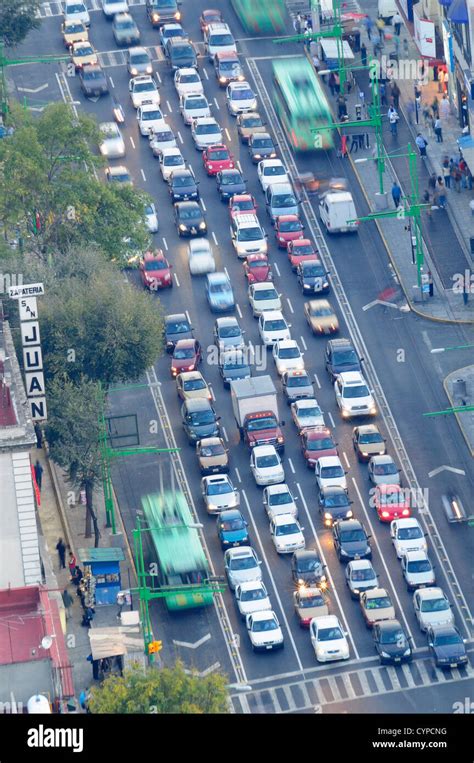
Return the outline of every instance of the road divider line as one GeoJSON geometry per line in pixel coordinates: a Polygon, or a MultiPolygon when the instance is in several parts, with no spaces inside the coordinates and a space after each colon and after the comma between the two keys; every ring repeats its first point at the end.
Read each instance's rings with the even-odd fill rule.
{"type": "Polygon", "coordinates": [[[281,275],[281,274],[277,263],[275,262],[274,261],[273,266],[279,278],[281,275]]]}
{"type": "Polygon", "coordinates": [[[220,111],[220,107],[216,98],[215,96],[214,98],[214,103],[218,111],[219,109],[220,111]]]}
{"type": "Polygon", "coordinates": [[[143,169],[140,169],[141,174],[144,182],[147,182],[147,180],[143,169]]]}
{"type": "Polygon", "coordinates": [[[226,136],[229,142],[231,141],[231,135],[227,127],[225,129],[226,136]]]}
{"type": "Polygon", "coordinates": [[[168,246],[167,241],[165,237],[162,237],[163,245],[166,251],[167,250],[168,252],[168,246]]]}
{"type": "Polygon", "coordinates": [[[236,309],[238,313],[240,318],[242,319],[242,312],[239,304],[237,302],[236,307],[236,309]]]}
{"type": "Polygon", "coordinates": [[[187,318],[188,323],[191,325],[191,321],[189,311],[187,310],[186,309],[185,314],[187,318]]]}
{"type": "Polygon", "coordinates": [[[176,273],[174,273],[174,276],[176,283],[177,286],[180,287],[180,283],[178,279],[178,277],[176,273]]]}
{"type": "Polygon", "coordinates": [[[111,76],[109,76],[109,80],[111,85],[114,90],[115,86],[115,85],[113,80],[111,76]]]}
{"type": "Polygon", "coordinates": [[[162,81],[158,71],[156,71],[155,74],[155,76],[157,80],[161,85],[162,81]]]}
{"type": "Polygon", "coordinates": [[[237,163],[237,167],[240,173],[242,173],[242,168],[239,160],[237,160],[236,165],[237,163]]]}
{"type": "Polygon", "coordinates": [[[171,105],[169,101],[167,100],[166,102],[167,108],[169,112],[169,113],[173,113],[173,110],[171,105]]]}
{"type": "Polygon", "coordinates": [[[294,310],[291,302],[289,298],[287,298],[288,307],[289,307],[291,313],[294,314],[294,310]]]}
{"type": "Polygon", "coordinates": [[[205,203],[202,197],[200,200],[200,201],[203,211],[207,211],[205,203]]]}
{"type": "Polygon", "coordinates": [[[303,336],[300,337],[301,343],[302,345],[304,350],[307,351],[308,348],[306,344],[305,340],[303,336]]]}
{"type": "Polygon", "coordinates": [[[213,239],[216,246],[218,246],[218,242],[215,234],[213,230],[212,235],[213,239]]]}
{"type": "Polygon", "coordinates": [[[235,468],[235,471],[237,479],[239,483],[243,483],[242,482],[239,470],[236,466],[235,468]]]}
{"type": "Polygon", "coordinates": [[[315,372],[314,376],[316,384],[319,390],[320,388],[321,390],[321,385],[317,374],[315,372]]]}
{"type": "Polygon", "coordinates": [[[178,138],[182,145],[184,144],[184,141],[180,132],[179,130],[177,134],[178,136],[178,138]]]}
{"type": "Polygon", "coordinates": [[[224,426],[222,426],[221,429],[224,439],[227,442],[229,442],[228,436],[226,430],[224,426]]]}
{"type": "Polygon", "coordinates": [[[345,462],[348,469],[350,469],[350,465],[351,466],[347,455],[345,451],[342,454],[345,462]]]}
{"type": "Polygon", "coordinates": [[[288,463],[293,474],[297,473],[296,472],[292,461],[291,458],[288,458],[288,463]]]}
{"type": "Polygon", "coordinates": [[[331,424],[332,427],[335,428],[335,422],[332,414],[329,410],[327,414],[330,420],[331,424]]]}
{"type": "Polygon", "coordinates": [[[129,136],[130,142],[132,146],[133,149],[137,148],[136,147],[134,140],[132,136],[129,136]]]}
{"type": "Polygon", "coordinates": [[[209,80],[209,77],[205,68],[203,68],[203,73],[206,79],[209,80]]]}

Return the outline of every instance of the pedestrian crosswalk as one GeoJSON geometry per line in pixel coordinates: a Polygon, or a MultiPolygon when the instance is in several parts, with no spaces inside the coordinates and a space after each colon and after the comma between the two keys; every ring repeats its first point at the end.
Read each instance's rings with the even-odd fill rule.
{"type": "MultiPolygon", "coordinates": [[[[43,2],[40,7],[36,15],[40,18],[44,18],[63,15],[63,11],[64,3],[60,2],[43,2]]],[[[86,5],[89,11],[93,11],[102,10],[102,4],[101,0],[86,0],[86,5]]],[[[128,6],[140,5],[144,5],[146,0],[128,0],[128,6]]]]}
{"type": "Polygon", "coordinates": [[[326,705],[365,698],[382,694],[402,691],[474,678],[474,670],[470,664],[464,667],[444,671],[435,668],[430,660],[423,659],[396,667],[390,666],[379,666],[328,674],[323,677],[296,682],[233,695],[231,699],[236,713],[266,714],[280,714],[312,710],[316,713],[322,712],[326,705]]]}
{"type": "MultiPolygon", "coordinates": [[[[106,68],[125,65],[127,61],[127,50],[114,49],[109,51],[99,52],[97,54],[100,65],[104,68],[106,68]]],[[[164,60],[164,55],[161,46],[154,46],[146,48],[151,58],[152,62],[160,61],[164,60]]]]}

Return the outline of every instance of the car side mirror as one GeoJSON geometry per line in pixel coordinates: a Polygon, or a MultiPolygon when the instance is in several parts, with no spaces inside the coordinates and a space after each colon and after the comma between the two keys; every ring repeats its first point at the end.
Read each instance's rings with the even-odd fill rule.
{"type": "Polygon", "coordinates": [[[221,420],[221,416],[218,416],[216,419],[216,421],[220,421],[221,420]]]}
{"type": "Polygon", "coordinates": [[[365,359],[362,357],[360,359],[360,363],[363,363],[365,359]]]}
{"type": "Polygon", "coordinates": [[[258,562],[259,567],[260,566],[262,565],[262,561],[260,559],[258,562]]]}
{"type": "Polygon", "coordinates": [[[430,647],[433,647],[434,643],[433,645],[433,641],[429,641],[428,644],[430,647]]]}
{"type": "Polygon", "coordinates": [[[280,426],[283,427],[286,425],[286,421],[280,421],[280,426]]]}
{"type": "Polygon", "coordinates": [[[348,471],[344,471],[344,474],[347,475],[348,473],[348,471]]]}
{"type": "Polygon", "coordinates": [[[373,536],[370,534],[368,536],[367,534],[367,539],[369,539],[373,536]]]}

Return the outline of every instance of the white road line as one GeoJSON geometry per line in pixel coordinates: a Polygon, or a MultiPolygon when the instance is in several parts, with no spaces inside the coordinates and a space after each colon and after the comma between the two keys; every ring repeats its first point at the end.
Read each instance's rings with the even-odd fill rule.
{"type": "Polygon", "coordinates": [[[384,555],[380,547],[368,512],[364,500],[363,500],[358,486],[356,481],[353,477],[352,480],[353,484],[358,497],[369,528],[372,535],[372,540],[378,551],[390,585],[393,591],[394,597],[398,605],[399,612],[400,612],[405,624],[407,633],[411,636],[413,642],[415,645],[415,641],[406,618],[405,614],[397,593],[397,588],[393,581],[387,566],[384,555]]]}
{"type": "Polygon", "coordinates": [[[158,82],[161,84],[162,82],[161,78],[158,71],[156,71],[155,74],[155,76],[158,82]]]}
{"type": "Polygon", "coordinates": [[[221,429],[222,434],[225,441],[227,442],[229,441],[228,438],[226,430],[224,426],[222,426],[221,429]]]}
{"type": "Polygon", "coordinates": [[[177,133],[179,141],[182,143],[180,144],[184,144],[184,142],[181,134],[179,130],[177,133]]]}
{"type": "Polygon", "coordinates": [[[293,474],[297,473],[296,472],[292,462],[291,458],[288,458],[288,463],[293,474]]]}
{"type": "Polygon", "coordinates": [[[342,452],[344,453],[342,454],[345,462],[348,469],[350,469],[350,463],[347,455],[346,452],[342,452]]]}
{"type": "Polygon", "coordinates": [[[204,212],[206,212],[207,211],[205,203],[203,199],[201,197],[200,202],[204,212]]]}
{"type": "Polygon", "coordinates": [[[236,307],[236,309],[238,313],[240,318],[242,319],[243,316],[242,315],[241,309],[239,304],[237,302],[236,307]]]}
{"type": "Polygon", "coordinates": [[[173,110],[169,101],[167,99],[166,103],[169,113],[173,113],[173,110]]]}
{"type": "Polygon", "coordinates": [[[281,275],[278,265],[275,261],[273,264],[273,266],[278,276],[280,277],[281,275]]]}
{"type": "Polygon", "coordinates": [[[230,281],[230,277],[228,271],[226,267],[224,267],[224,271],[227,277],[230,281]]]}
{"type": "Polygon", "coordinates": [[[180,286],[180,285],[177,274],[175,273],[173,274],[176,281],[176,284],[179,288],[180,286]]]}
{"type": "Polygon", "coordinates": [[[239,160],[237,160],[236,165],[237,163],[237,168],[238,168],[240,173],[242,173],[242,168],[239,160]]]}
{"type": "Polygon", "coordinates": [[[210,384],[209,383],[209,388],[212,400],[214,401],[212,402],[216,402],[216,400],[212,385],[210,384]]]}
{"type": "Polygon", "coordinates": [[[140,169],[141,174],[144,182],[146,182],[146,177],[144,172],[143,169],[140,169]]]}
{"type": "Polygon", "coordinates": [[[331,425],[334,429],[335,425],[335,422],[331,412],[329,410],[327,414],[330,420],[331,424],[331,425]]]}
{"type": "Polygon", "coordinates": [[[255,351],[252,343],[249,339],[248,344],[249,352],[252,359],[253,359],[255,355],[255,351]]]}
{"type": "Polygon", "coordinates": [[[305,340],[303,336],[300,337],[301,343],[302,345],[304,350],[307,351],[308,348],[306,344],[305,340]]]}
{"type": "Polygon", "coordinates": [[[226,136],[228,141],[230,142],[231,140],[231,135],[227,127],[225,129],[226,136]]]}
{"type": "Polygon", "coordinates": [[[345,629],[348,633],[348,637],[352,645],[353,651],[358,661],[359,659],[359,655],[351,632],[346,619],[345,613],[340,600],[328,565],[325,558],[321,544],[314,525],[312,517],[307,505],[303,492],[299,483],[296,483],[297,488],[311,528],[318,550],[321,561],[326,565],[325,573],[330,584],[329,593],[335,600],[339,609],[341,618],[344,624],[345,629]]]}
{"type": "Polygon", "coordinates": [[[185,312],[185,314],[187,318],[188,323],[191,325],[191,321],[189,312],[188,311],[187,309],[185,312]]]}
{"type": "Polygon", "coordinates": [[[215,234],[213,230],[212,235],[213,239],[215,244],[217,245],[215,246],[218,246],[218,242],[215,234]]]}
{"type": "Polygon", "coordinates": [[[287,298],[287,302],[290,310],[292,314],[294,314],[294,310],[290,300],[291,299],[287,298]]]}
{"type": "Polygon", "coordinates": [[[264,549],[250,506],[245,490],[242,490],[241,492],[247,507],[248,513],[253,527],[254,533],[260,547],[260,552],[265,563],[266,564],[267,572],[274,590],[274,593],[279,605],[281,613],[281,616],[287,628],[288,636],[294,651],[298,665],[301,671],[304,672],[303,666],[300,658],[286,614],[271,570],[271,567],[266,556],[264,549]]]}
{"type": "Polygon", "coordinates": [[[133,150],[134,149],[136,148],[135,143],[132,136],[129,136],[131,145],[132,145],[133,150]]]}
{"type": "Polygon", "coordinates": [[[209,77],[205,68],[203,68],[203,73],[206,79],[209,80],[209,77]]]}
{"type": "Polygon", "coordinates": [[[109,80],[112,87],[113,88],[115,88],[115,85],[113,81],[112,77],[109,76],[109,80]]]}
{"type": "Polygon", "coordinates": [[[318,389],[321,389],[321,385],[317,374],[315,373],[314,375],[315,381],[317,385],[318,389]]]}
{"type": "Polygon", "coordinates": [[[165,237],[162,238],[162,239],[165,250],[168,250],[168,246],[167,241],[165,237]]]}
{"type": "Polygon", "coordinates": [[[235,469],[235,471],[238,482],[240,483],[242,482],[239,470],[236,466],[235,469]]]}
{"type": "Polygon", "coordinates": [[[220,107],[216,98],[214,96],[214,102],[217,109],[220,110],[220,107]]]}

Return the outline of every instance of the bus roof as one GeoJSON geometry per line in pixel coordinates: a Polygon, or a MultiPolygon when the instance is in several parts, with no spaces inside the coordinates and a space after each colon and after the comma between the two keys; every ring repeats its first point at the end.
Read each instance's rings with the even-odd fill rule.
{"type": "Polygon", "coordinates": [[[292,114],[296,117],[310,117],[312,113],[325,111],[329,114],[329,107],[324,93],[315,71],[309,61],[304,56],[300,56],[279,61],[273,61],[273,72],[276,80],[292,114]]]}

